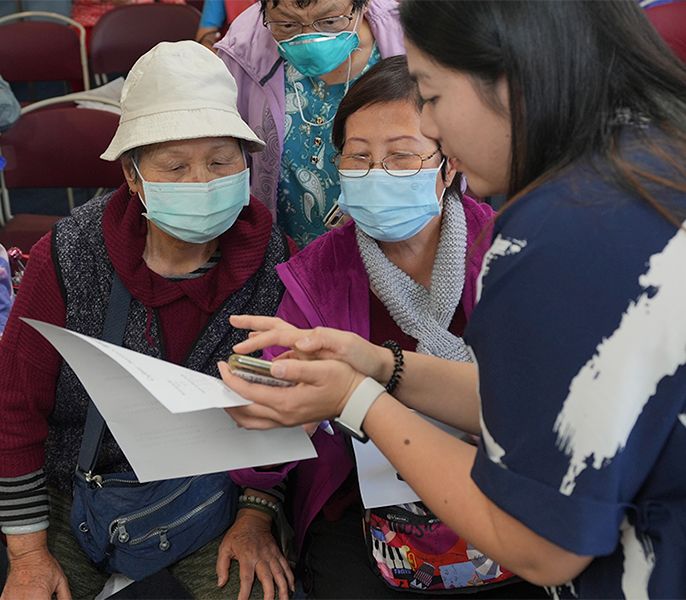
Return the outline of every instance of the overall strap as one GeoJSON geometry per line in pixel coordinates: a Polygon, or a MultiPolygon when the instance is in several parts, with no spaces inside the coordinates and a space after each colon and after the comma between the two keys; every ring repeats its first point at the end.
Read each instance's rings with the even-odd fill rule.
{"type": "MultiPolygon", "coordinates": [[[[110,296],[102,336],[103,341],[122,346],[128,315],[131,295],[119,278],[115,270],[113,276],[110,296]]],[[[78,469],[86,474],[90,474],[95,466],[106,426],[105,422],[91,399],[89,403],[86,421],[78,461],[78,469]]]]}

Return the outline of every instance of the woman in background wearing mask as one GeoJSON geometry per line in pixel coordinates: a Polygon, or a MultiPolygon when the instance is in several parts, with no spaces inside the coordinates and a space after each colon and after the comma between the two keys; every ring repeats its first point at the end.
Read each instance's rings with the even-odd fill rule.
{"type": "MultiPolygon", "coordinates": [[[[217,360],[226,358],[245,333],[227,325],[228,316],[238,309],[273,315],[284,292],[273,267],[290,256],[287,240],[274,225],[266,208],[250,196],[244,150],[259,151],[265,145],[240,118],[235,107],[236,89],[234,80],[214,53],[193,41],[159,44],[136,62],[124,86],[121,101],[122,114],[118,130],[102,158],[121,161],[126,182],[114,192],[92,200],[61,221],[33,247],[30,261],[0,345],[0,524],[7,537],[10,569],[2,600],[18,598],[49,599],[55,591],[59,598],[94,598],[109,576],[89,560],[77,543],[89,530],[69,528],[72,486],[89,400],[85,390],[52,346],[20,318],[36,319],[100,338],[111,288],[118,278],[131,295],[123,346],[215,376],[217,360]]],[[[276,579],[282,597],[286,597],[290,571],[259,511],[240,504],[235,524],[222,546],[243,562],[242,570],[259,559],[271,567],[257,572],[269,597],[276,579]],[[234,543],[237,536],[245,540],[249,531],[256,544],[234,543]]],[[[239,583],[236,575],[234,595],[218,588],[215,567],[219,543],[234,514],[229,510],[204,526],[215,533],[206,544],[171,565],[171,571],[194,598],[234,597],[239,583]]],[[[131,472],[131,467],[113,437],[106,432],[99,455],[96,474],[131,472]]],[[[227,476],[225,498],[236,488],[227,476]]],[[[226,570],[220,574],[220,583],[227,581],[226,570]]],[[[206,533],[193,532],[199,540],[206,533]]]]}
{"type": "MultiPolygon", "coordinates": [[[[472,359],[461,337],[475,301],[476,281],[486,244],[477,241],[494,216],[489,206],[462,195],[462,178],[444,157],[436,143],[420,133],[420,107],[417,86],[410,78],[405,57],[393,57],[380,62],[359,79],[341,103],[333,125],[333,143],[340,151],[335,162],[341,175],[340,207],[353,218],[350,223],[323,236],[277,270],[287,289],[277,313],[285,322],[304,329],[323,326],[351,331],[379,345],[392,338],[404,349],[467,362],[472,359]]],[[[512,575],[451,532],[421,503],[375,509],[366,516],[367,549],[361,525],[363,513],[354,458],[342,432],[329,435],[320,426],[313,436],[319,459],[284,465],[277,471],[242,470],[231,474],[237,482],[263,488],[275,485],[293,469],[295,486],[293,502],[296,543],[306,570],[312,598],[391,598],[413,596],[412,590],[432,591],[483,586],[483,595],[494,597],[541,596],[540,590],[527,584],[512,584],[512,575]],[[399,522],[410,529],[398,529],[399,522]]]]}
{"type": "Polygon", "coordinates": [[[353,81],[382,58],[405,53],[396,0],[263,0],[242,13],[232,24],[226,37],[216,45],[217,52],[236,79],[239,91],[238,108],[243,118],[267,143],[265,151],[252,158],[252,194],[266,205],[286,232],[302,247],[326,231],[323,221],[339,194],[339,176],[332,162],[336,150],[330,143],[332,122],[339,104],[353,81]]]}

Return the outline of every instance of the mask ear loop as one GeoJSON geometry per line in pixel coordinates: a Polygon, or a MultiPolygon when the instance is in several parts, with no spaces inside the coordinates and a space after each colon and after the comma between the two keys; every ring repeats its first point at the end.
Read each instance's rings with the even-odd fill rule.
{"type": "MultiPolygon", "coordinates": [[[[296,82],[291,81],[292,84],[295,91],[297,107],[302,120],[307,124],[314,127],[322,127],[328,125],[335,119],[335,115],[326,121],[319,123],[309,121],[304,115],[298,87],[296,82]]],[[[349,89],[352,65],[352,53],[348,58],[348,68],[344,92],[344,96],[348,93],[349,89]]]]}
{"type": "MultiPolygon", "coordinates": [[[[305,118],[297,85],[297,82],[291,81],[292,84],[295,91],[297,107],[300,115],[303,122],[314,127],[323,127],[333,122],[335,115],[326,121],[319,123],[311,122],[305,118]]],[[[360,49],[355,47],[348,58],[348,67],[344,92],[344,97],[349,92],[352,66],[352,52],[360,49]]],[[[361,13],[358,11],[355,24],[353,28],[349,33],[349,37],[356,33],[361,13]]]]}
{"type": "Polygon", "coordinates": [[[244,160],[245,170],[249,169],[249,154],[245,147],[244,141],[240,139],[238,139],[239,146],[244,160]]]}
{"type": "Polygon", "coordinates": [[[252,172],[250,171],[249,154],[245,146],[244,140],[239,139],[238,142],[243,156],[245,168],[248,172],[249,186],[252,182],[251,180],[252,178],[252,172]]]}
{"type": "Polygon", "coordinates": [[[449,186],[446,185],[445,180],[445,175],[444,168],[447,163],[446,157],[442,155],[442,159],[439,165],[438,169],[438,173],[441,177],[441,181],[443,185],[443,190],[438,200],[439,206],[442,206],[443,200],[446,192],[449,186]]]}
{"type": "MultiPolygon", "coordinates": [[[[132,158],[131,161],[138,176],[143,186],[146,182],[141,173],[137,164],[136,163],[135,159],[132,158]]],[[[139,199],[146,210],[147,210],[147,206],[144,200],[139,191],[137,194],[139,199]]],[[[147,212],[142,215],[147,217],[147,212]]]]}
{"type": "Polygon", "coordinates": [[[357,13],[358,13],[356,19],[355,24],[350,32],[348,37],[350,37],[355,33],[357,33],[357,27],[358,29],[361,13],[361,12],[358,8],[357,13]]]}
{"type": "MultiPolygon", "coordinates": [[[[467,188],[467,183],[463,173],[458,171],[455,175],[456,178],[459,177],[459,188],[454,189],[461,201],[467,188]]],[[[442,198],[446,190],[455,186],[455,178],[450,186],[445,185],[446,176],[445,169],[448,164],[448,160],[446,156],[442,154],[443,159],[439,168],[441,169],[441,176],[445,187],[444,192],[441,197],[442,198]]]]}

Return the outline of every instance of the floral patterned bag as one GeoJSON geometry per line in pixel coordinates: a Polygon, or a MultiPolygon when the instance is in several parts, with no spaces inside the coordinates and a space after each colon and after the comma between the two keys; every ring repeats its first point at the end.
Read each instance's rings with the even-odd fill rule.
{"type": "Polygon", "coordinates": [[[374,569],[389,587],[398,590],[426,591],[432,593],[478,587],[485,588],[496,587],[516,576],[504,569],[457,535],[426,508],[422,502],[371,509],[365,512],[365,535],[369,556],[374,569]]]}

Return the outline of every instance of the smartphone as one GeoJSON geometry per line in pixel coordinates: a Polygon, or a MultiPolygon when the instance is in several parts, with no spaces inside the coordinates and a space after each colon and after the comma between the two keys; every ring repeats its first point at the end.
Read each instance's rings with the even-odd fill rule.
{"type": "Polygon", "coordinates": [[[334,204],[328,213],[324,216],[324,226],[328,229],[334,229],[343,225],[347,220],[347,216],[340,208],[336,202],[334,204]]]}
{"type": "Polygon", "coordinates": [[[247,381],[260,384],[281,387],[288,387],[296,385],[292,382],[277,378],[271,375],[270,371],[272,362],[266,360],[239,354],[233,354],[229,357],[228,364],[233,374],[247,381]]]}

